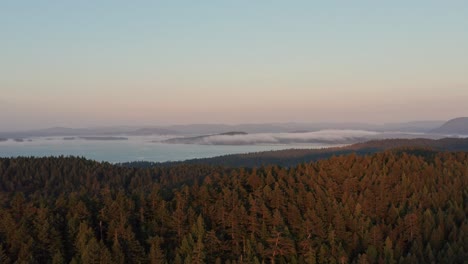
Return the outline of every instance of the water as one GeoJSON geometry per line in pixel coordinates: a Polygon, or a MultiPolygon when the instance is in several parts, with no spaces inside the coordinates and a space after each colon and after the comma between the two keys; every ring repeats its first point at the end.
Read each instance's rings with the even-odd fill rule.
{"type": "Polygon", "coordinates": [[[334,146],[330,144],[312,144],[308,143],[302,144],[274,145],[244,145],[240,146],[232,145],[200,145],[178,144],[167,144],[153,141],[162,139],[153,137],[128,137],[128,140],[86,140],[82,139],[68,140],[61,138],[32,138],[31,141],[17,142],[10,140],[0,142],[0,157],[37,156],[35,157],[69,155],[83,157],[99,161],[106,161],[114,163],[118,162],[137,161],[151,161],[155,162],[176,161],[197,158],[205,158],[223,155],[295,148],[320,148],[334,146]]]}

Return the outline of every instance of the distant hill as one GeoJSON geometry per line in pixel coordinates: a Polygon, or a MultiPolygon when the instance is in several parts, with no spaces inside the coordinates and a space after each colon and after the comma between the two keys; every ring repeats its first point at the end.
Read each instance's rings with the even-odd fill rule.
{"type": "Polygon", "coordinates": [[[444,121],[417,121],[402,123],[387,123],[375,128],[376,131],[394,131],[407,132],[426,133],[440,126],[445,123],[445,119],[444,121]]]}
{"type": "Polygon", "coordinates": [[[218,135],[226,135],[230,136],[237,135],[246,135],[249,133],[243,132],[234,131],[230,132],[221,133],[218,135]]]}
{"type": "Polygon", "coordinates": [[[380,152],[391,149],[412,149],[415,151],[425,150],[434,151],[468,151],[468,138],[446,138],[437,140],[420,138],[418,139],[395,139],[375,140],[351,145],[343,147],[338,147],[318,149],[293,149],[261,152],[242,154],[234,154],[208,158],[194,159],[177,162],[170,162],[160,163],[140,161],[124,163],[120,164],[127,167],[141,167],[168,166],[180,164],[197,164],[232,167],[258,167],[264,165],[294,166],[301,163],[314,161],[324,159],[335,156],[353,153],[360,155],[370,154],[380,152]]]}
{"type": "Polygon", "coordinates": [[[162,135],[177,134],[178,132],[176,131],[164,128],[156,127],[144,127],[146,128],[141,128],[134,130],[136,131],[131,131],[127,133],[128,135],[137,136],[157,135],[162,135]]]}
{"type": "Polygon", "coordinates": [[[435,129],[431,131],[432,133],[447,134],[449,134],[468,135],[468,117],[461,117],[453,119],[452,119],[448,121],[438,128],[435,129]]]}
{"type": "Polygon", "coordinates": [[[88,140],[104,141],[121,140],[127,140],[129,139],[125,137],[121,137],[103,136],[88,136],[86,137],[80,137],[81,139],[88,140]]]}
{"type": "Polygon", "coordinates": [[[241,135],[245,135],[249,134],[245,132],[231,131],[229,132],[225,132],[217,134],[209,135],[205,135],[190,137],[180,137],[168,139],[163,141],[164,143],[177,144],[206,144],[205,140],[214,136],[232,136],[241,135]]]}

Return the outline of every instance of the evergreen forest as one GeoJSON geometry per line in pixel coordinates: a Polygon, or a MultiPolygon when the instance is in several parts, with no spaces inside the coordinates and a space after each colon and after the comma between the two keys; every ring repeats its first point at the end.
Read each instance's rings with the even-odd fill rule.
{"type": "Polygon", "coordinates": [[[143,168],[132,168],[75,157],[39,157],[0,158],[0,263],[231,263],[465,263],[468,258],[468,152],[441,152],[422,150],[387,150],[379,153],[361,155],[347,154],[288,167],[272,165],[249,168],[234,168],[197,164],[181,164],[143,168]]]}

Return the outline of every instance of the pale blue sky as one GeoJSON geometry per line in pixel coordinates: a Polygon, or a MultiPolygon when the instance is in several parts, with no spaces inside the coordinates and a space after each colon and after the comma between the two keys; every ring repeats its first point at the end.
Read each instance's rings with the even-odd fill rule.
{"type": "Polygon", "coordinates": [[[0,6],[0,130],[54,126],[84,126],[124,124],[221,123],[305,121],[347,121],[382,122],[445,119],[468,114],[468,1],[368,1],[234,1],[3,1],[0,6]]]}

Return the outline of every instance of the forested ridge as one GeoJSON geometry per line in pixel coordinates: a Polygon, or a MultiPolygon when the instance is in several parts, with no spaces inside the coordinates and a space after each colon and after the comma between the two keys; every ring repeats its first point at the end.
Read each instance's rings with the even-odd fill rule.
{"type": "Polygon", "coordinates": [[[72,157],[26,158],[0,158],[0,263],[462,263],[468,259],[468,152],[439,152],[424,150],[389,150],[381,153],[362,156],[351,154],[285,168],[274,166],[254,168],[229,168],[189,164],[141,169],[124,167],[72,157]]]}
{"type": "Polygon", "coordinates": [[[468,138],[448,138],[436,139],[417,138],[413,139],[389,139],[375,140],[339,147],[334,147],[318,149],[292,149],[268,151],[239,154],[232,154],[208,158],[200,158],[181,161],[156,163],[158,162],[138,161],[126,162],[119,165],[130,167],[146,168],[158,166],[172,166],[180,164],[195,164],[219,166],[232,167],[256,167],[269,165],[292,166],[296,166],[301,163],[315,161],[329,158],[333,156],[355,153],[359,155],[365,155],[380,152],[391,149],[402,148],[422,148],[435,151],[468,151],[468,138]]]}

